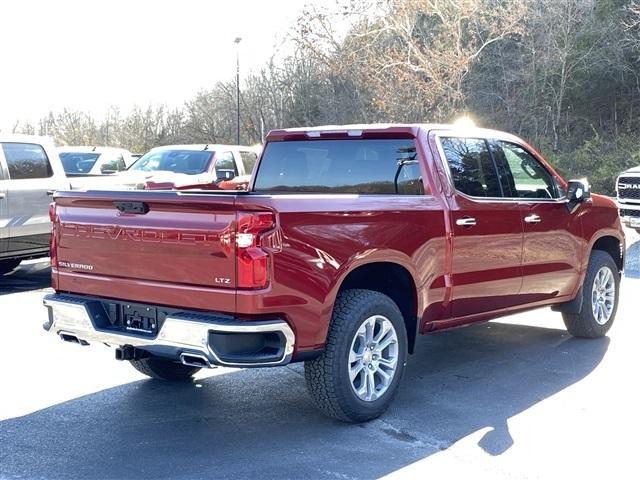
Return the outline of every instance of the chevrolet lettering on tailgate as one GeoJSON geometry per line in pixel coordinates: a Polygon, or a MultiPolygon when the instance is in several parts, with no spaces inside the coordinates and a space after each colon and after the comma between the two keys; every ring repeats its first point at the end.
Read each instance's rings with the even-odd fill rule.
{"type": "Polygon", "coordinates": [[[117,226],[103,226],[67,223],[61,225],[62,236],[77,237],[91,239],[100,239],[125,240],[138,242],[165,243],[191,245],[210,245],[217,244],[220,239],[220,235],[215,233],[180,231],[173,230],[132,228],[117,226]]]}

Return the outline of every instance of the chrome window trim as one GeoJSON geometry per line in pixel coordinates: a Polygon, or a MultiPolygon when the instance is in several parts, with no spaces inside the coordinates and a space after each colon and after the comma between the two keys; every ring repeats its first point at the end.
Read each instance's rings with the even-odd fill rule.
{"type": "Polygon", "coordinates": [[[440,158],[440,164],[444,170],[450,186],[457,195],[472,201],[484,203],[493,203],[498,202],[524,204],[539,203],[566,204],[566,195],[557,199],[523,199],[519,197],[478,197],[472,196],[458,190],[455,186],[448,161],[445,156],[441,141],[442,138],[461,138],[481,140],[488,142],[491,140],[503,141],[517,145],[531,155],[530,152],[520,145],[511,140],[503,140],[498,137],[491,137],[474,134],[465,134],[461,132],[442,133],[434,132],[438,154],[440,158]]]}

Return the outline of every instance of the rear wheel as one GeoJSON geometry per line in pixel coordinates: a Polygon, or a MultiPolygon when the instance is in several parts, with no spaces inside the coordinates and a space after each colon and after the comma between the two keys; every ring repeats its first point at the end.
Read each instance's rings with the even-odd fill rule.
{"type": "Polygon", "coordinates": [[[170,381],[183,381],[190,380],[194,374],[198,372],[201,368],[188,366],[173,361],[168,359],[157,357],[150,357],[137,360],[130,360],[131,365],[140,372],[152,378],[160,379],[170,381]]]}
{"type": "Polygon", "coordinates": [[[612,257],[606,252],[595,250],[591,253],[589,264],[582,289],[582,307],[579,314],[563,313],[563,319],[569,333],[576,337],[595,338],[604,336],[611,327],[613,323],[617,309],[620,277],[618,269],[612,257]]]}
{"type": "Polygon", "coordinates": [[[0,260],[0,275],[3,275],[12,271],[21,263],[21,260],[17,259],[11,259],[7,260],[0,260]]]}
{"type": "Polygon", "coordinates": [[[305,376],[307,387],[319,409],[328,416],[347,422],[363,422],[376,418],[386,410],[394,398],[405,367],[407,352],[407,336],[403,318],[396,304],[387,296],[375,291],[353,289],[341,292],[337,298],[324,352],[318,358],[305,363],[305,376]]]}

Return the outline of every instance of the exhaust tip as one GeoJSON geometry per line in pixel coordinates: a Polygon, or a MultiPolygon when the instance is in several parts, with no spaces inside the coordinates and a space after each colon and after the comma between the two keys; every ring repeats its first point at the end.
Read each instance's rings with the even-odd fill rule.
{"type": "Polygon", "coordinates": [[[201,368],[213,368],[206,356],[198,354],[186,353],[182,353],[180,356],[180,360],[183,365],[201,368]]]}

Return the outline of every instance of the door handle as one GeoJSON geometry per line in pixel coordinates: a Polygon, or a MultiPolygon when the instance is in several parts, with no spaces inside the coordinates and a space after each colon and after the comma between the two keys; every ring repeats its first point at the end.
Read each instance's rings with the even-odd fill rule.
{"type": "Polygon", "coordinates": [[[53,195],[55,192],[55,190],[47,190],[47,192],[46,192],[48,196],[53,196],[53,195]]]}
{"type": "Polygon", "coordinates": [[[539,215],[535,214],[530,214],[524,218],[524,221],[527,223],[539,223],[541,222],[541,218],[539,215]]]}
{"type": "Polygon", "coordinates": [[[461,226],[475,226],[476,224],[476,219],[471,217],[463,217],[465,218],[460,218],[456,220],[456,225],[461,226]]]}

